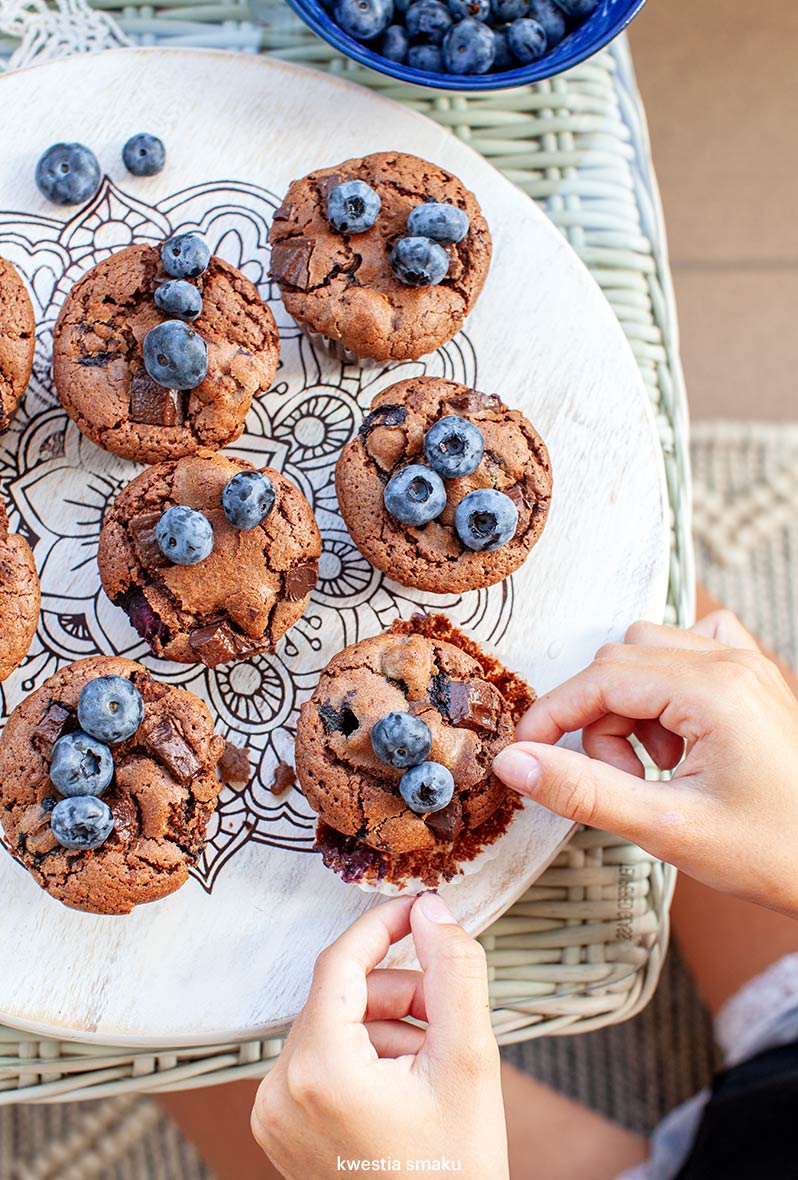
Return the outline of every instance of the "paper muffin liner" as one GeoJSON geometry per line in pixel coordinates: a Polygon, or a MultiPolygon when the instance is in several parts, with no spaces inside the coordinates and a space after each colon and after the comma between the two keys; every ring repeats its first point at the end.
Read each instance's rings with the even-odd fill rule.
{"type": "Polygon", "coordinates": [[[458,862],[456,874],[450,878],[442,876],[438,882],[434,883],[417,878],[408,878],[401,883],[385,881],[377,882],[366,880],[351,882],[365,893],[378,893],[388,897],[393,897],[432,891],[442,885],[454,886],[477,873],[490,861],[496,858],[500,851],[500,843],[504,832],[492,843],[487,845],[474,857],[467,861],[458,862]]]}

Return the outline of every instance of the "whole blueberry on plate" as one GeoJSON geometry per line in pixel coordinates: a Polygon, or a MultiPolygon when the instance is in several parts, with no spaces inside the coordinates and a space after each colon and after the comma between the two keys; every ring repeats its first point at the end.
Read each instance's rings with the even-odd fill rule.
{"type": "Polygon", "coordinates": [[[518,510],[510,497],[495,489],[486,488],[475,490],[464,497],[455,510],[455,529],[462,543],[469,549],[476,551],[492,551],[507,543],[514,536],[518,523],[518,510]]]}
{"type": "Polygon", "coordinates": [[[368,184],[360,180],[349,180],[336,185],[330,192],[327,199],[327,216],[330,223],[337,232],[349,234],[358,234],[369,230],[375,223],[381,209],[381,200],[377,192],[368,184]]]}
{"type": "Polygon", "coordinates": [[[449,268],[449,256],[440,244],[425,237],[410,236],[398,239],[391,252],[390,261],[394,274],[405,285],[413,287],[426,287],[436,285],[445,278],[449,268]]]}
{"type": "Polygon", "coordinates": [[[113,778],[114,765],[110,748],[84,731],[78,730],[61,736],[53,745],[50,769],[50,779],[60,794],[66,797],[84,795],[101,795],[113,778]]]}
{"type": "Polygon", "coordinates": [[[70,850],[81,851],[89,851],[100,846],[107,840],[114,828],[114,820],[110,809],[104,801],[93,796],[82,795],[74,798],[65,798],[57,803],[51,814],[51,829],[56,839],[61,846],[70,850]]]}
{"type": "Polygon", "coordinates": [[[433,45],[423,44],[411,47],[408,51],[407,59],[408,65],[417,70],[432,73],[441,73],[443,69],[443,59],[440,47],[433,45]]]}
{"type": "Polygon", "coordinates": [[[453,415],[447,415],[435,422],[426,432],[423,445],[426,458],[432,468],[444,479],[452,479],[472,474],[480,464],[484,451],[484,437],[478,426],[466,419],[453,415]]]}
{"type": "Polygon", "coordinates": [[[445,35],[453,23],[452,18],[445,4],[438,0],[414,0],[406,12],[405,23],[407,32],[411,40],[417,41],[422,40],[436,44],[441,44],[445,35]]]}
{"type": "Polygon", "coordinates": [[[523,64],[527,64],[538,59],[546,52],[547,46],[546,34],[543,28],[537,21],[530,18],[520,18],[510,23],[507,32],[507,38],[510,49],[516,59],[523,64]]]}
{"type": "Polygon", "coordinates": [[[206,378],[208,367],[207,346],[203,338],[183,321],[172,319],[158,324],[145,335],[143,343],[143,358],[146,371],[155,382],[167,388],[182,390],[194,389],[206,378]]]}
{"type": "Polygon", "coordinates": [[[212,525],[204,514],[185,506],[177,505],[164,510],[156,526],[156,542],[163,555],[172,562],[179,565],[194,565],[206,559],[212,551],[214,538],[212,525]]]}
{"type": "Polygon", "coordinates": [[[481,21],[489,20],[491,13],[490,0],[447,0],[447,4],[450,14],[456,22],[469,17],[481,21]]]}
{"type": "Polygon", "coordinates": [[[89,148],[79,143],[56,143],[47,149],[37,162],[35,177],[37,186],[43,195],[53,203],[64,206],[84,203],[94,196],[98,189],[100,181],[100,168],[97,158],[89,148]]]}
{"type": "Polygon", "coordinates": [[[334,10],[335,21],[346,33],[357,40],[366,41],[372,40],[384,32],[391,23],[394,9],[393,0],[337,0],[334,10]]]}
{"type": "Polygon", "coordinates": [[[420,526],[429,522],[439,516],[446,503],[446,489],[438,473],[420,464],[411,464],[402,469],[390,479],[384,490],[384,504],[388,513],[401,523],[407,525],[420,526]]]}
{"type": "Polygon", "coordinates": [[[446,70],[451,74],[474,75],[488,73],[493,63],[495,51],[493,30],[483,22],[469,17],[453,25],[443,41],[443,57],[446,70]]]}
{"type": "Polygon", "coordinates": [[[493,19],[496,23],[508,22],[526,16],[529,6],[529,0],[490,0],[493,19]]]}
{"type": "Polygon", "coordinates": [[[203,307],[202,295],[196,286],[186,280],[176,279],[171,279],[157,286],[154,293],[154,301],[159,310],[172,317],[185,321],[194,321],[201,315],[203,307]]]}
{"type": "Polygon", "coordinates": [[[84,732],[103,742],[116,743],[123,741],[135,734],[144,719],[144,702],[138,689],[128,678],[111,674],[94,679],[85,685],[80,694],[77,711],[79,724],[84,732]]]}
{"type": "Polygon", "coordinates": [[[409,39],[403,26],[396,24],[391,26],[386,30],[381,47],[381,55],[387,59],[399,63],[404,62],[407,56],[409,45],[409,39]]]}
{"type": "Polygon", "coordinates": [[[208,247],[202,238],[196,233],[186,233],[175,236],[164,243],[161,249],[162,264],[167,274],[174,278],[181,279],[196,278],[206,270],[209,264],[211,255],[208,247]]]}
{"type": "Polygon", "coordinates": [[[411,236],[425,237],[444,244],[453,244],[461,242],[468,232],[469,222],[467,214],[456,206],[447,203],[425,202],[413,208],[408,217],[407,228],[411,236]]]}
{"type": "Polygon", "coordinates": [[[566,32],[566,21],[561,7],[552,0],[529,0],[528,9],[526,16],[537,21],[545,31],[547,40],[547,48],[550,49],[557,45],[563,38],[566,32]]]}
{"type": "Polygon", "coordinates": [[[271,481],[259,471],[241,471],[231,478],[225,486],[222,493],[222,504],[225,515],[232,526],[243,531],[249,531],[261,523],[273,508],[275,501],[275,492],[271,481]]]}
{"type": "Polygon", "coordinates": [[[598,0],[557,0],[558,5],[568,17],[579,20],[583,20],[593,12],[598,5],[598,0]]]}
{"type": "Polygon", "coordinates": [[[449,769],[437,762],[431,761],[413,766],[404,773],[399,783],[400,794],[410,809],[418,814],[428,814],[442,810],[451,802],[454,792],[454,779],[449,769]]]}
{"type": "Polygon", "coordinates": [[[165,147],[160,138],[148,133],[138,133],[127,140],[123,148],[122,155],[125,166],[132,175],[139,177],[148,177],[158,174],[164,168],[166,156],[165,147]]]}
{"type": "Polygon", "coordinates": [[[371,744],[374,752],[380,760],[393,767],[402,769],[422,763],[429,754],[432,743],[432,736],[429,728],[423,720],[407,712],[393,712],[378,720],[372,727],[370,733],[371,744]]]}

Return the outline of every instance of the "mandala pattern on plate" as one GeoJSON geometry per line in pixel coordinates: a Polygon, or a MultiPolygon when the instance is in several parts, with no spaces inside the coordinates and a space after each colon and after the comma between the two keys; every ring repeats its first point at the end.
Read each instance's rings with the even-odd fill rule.
{"type": "Polygon", "coordinates": [[[338,650],[429,604],[486,642],[498,644],[509,622],[512,606],[512,580],[486,590],[432,597],[398,586],[368,564],[353,545],[337,509],[333,472],[340,449],[353,435],[375,394],[393,382],[424,373],[476,385],[477,361],[470,341],[464,333],[423,361],[364,368],[337,361],[313,346],[284,310],[276,286],[268,280],[268,230],[279,199],[266,190],[242,182],[222,181],[191,187],[150,206],[106,180],[94,200],[67,221],[0,210],[0,250],[26,277],[34,299],[39,327],[33,377],[25,399],[0,446],[0,484],[14,528],[30,539],[42,581],[42,619],[25,664],[2,687],[3,716],[65,663],[103,651],[138,659],[164,680],[187,687],[208,702],[223,736],[251,751],[253,778],[244,788],[223,790],[204,855],[193,873],[208,892],[225,863],[247,842],[311,852],[315,818],[297,787],[279,796],[271,790],[278,763],[292,763],[298,709],[314,688],[321,669],[338,650]],[[260,465],[269,464],[296,482],[311,503],[324,538],[319,581],[304,617],[282,639],[275,654],[213,669],[171,663],[152,657],[121,611],[111,605],[101,588],[96,559],[99,533],[106,504],[142,467],[103,451],[81,436],[60,407],[51,379],[52,332],[64,297],[74,283],[103,257],[136,241],[158,242],[174,232],[200,231],[213,251],[244,271],[270,305],[280,327],[281,357],[274,388],[252,406],[243,436],[229,450],[260,465]]]}

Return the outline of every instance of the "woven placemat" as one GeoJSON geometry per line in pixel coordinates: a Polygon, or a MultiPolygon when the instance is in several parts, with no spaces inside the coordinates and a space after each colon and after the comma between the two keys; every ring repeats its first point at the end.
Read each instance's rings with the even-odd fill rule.
{"type": "MultiPolygon", "coordinates": [[[[798,657],[798,452],[798,426],[719,422],[696,425],[692,448],[696,485],[695,530],[700,579],[793,665],[798,657]]],[[[631,1021],[578,1037],[542,1038],[504,1050],[507,1059],[547,1083],[636,1130],[646,1133],[667,1110],[705,1084],[715,1061],[709,1021],[675,952],[671,952],[651,1004],[631,1021]]],[[[0,1109],[0,1177],[4,1180],[96,1180],[208,1180],[210,1174],[152,1100],[127,1098],[98,1103],[0,1109]],[[70,1172],[65,1164],[84,1159],[84,1171],[70,1172]]]]}

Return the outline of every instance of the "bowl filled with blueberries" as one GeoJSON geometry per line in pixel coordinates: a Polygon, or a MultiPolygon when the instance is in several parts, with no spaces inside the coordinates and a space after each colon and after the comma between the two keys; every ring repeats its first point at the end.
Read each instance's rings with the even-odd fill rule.
{"type": "Polygon", "coordinates": [[[297,13],[319,35],[345,55],[366,66],[409,83],[448,90],[489,90],[518,86],[559,74],[597,52],[626,27],[646,0],[288,0],[297,13]]]}

